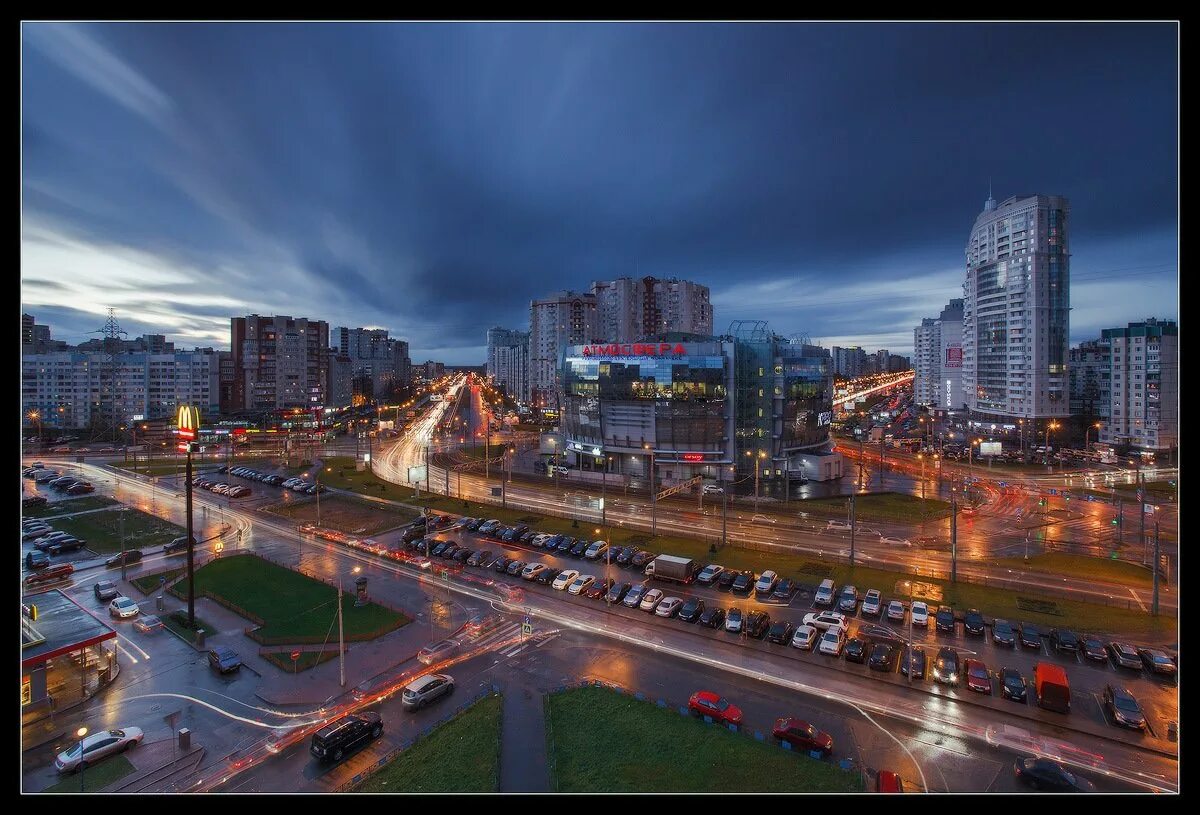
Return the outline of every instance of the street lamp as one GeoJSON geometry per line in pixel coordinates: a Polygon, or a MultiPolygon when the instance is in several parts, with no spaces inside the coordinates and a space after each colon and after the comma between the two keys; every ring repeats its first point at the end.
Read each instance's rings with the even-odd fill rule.
{"type": "Polygon", "coordinates": [[[767,458],[766,451],[759,449],[756,456],[754,451],[747,450],[745,456],[758,459],[754,461],[755,471],[755,487],[754,508],[756,512],[758,508],[759,492],[759,485],[760,481],[759,477],[761,468],[760,461],[767,458]]]}
{"type": "Polygon", "coordinates": [[[80,754],[79,772],[80,774],[80,791],[84,792],[84,772],[86,764],[83,754],[83,738],[88,734],[88,729],[85,725],[77,729],[76,734],[79,740],[80,754]]]}
{"type": "Polygon", "coordinates": [[[654,481],[655,473],[655,452],[652,446],[647,443],[643,443],[643,449],[649,451],[650,461],[650,469],[649,473],[650,483],[650,493],[652,509],[652,536],[656,534],[656,494],[654,481]]]}
{"type": "Polygon", "coordinates": [[[1091,429],[1101,429],[1102,425],[1100,422],[1096,422],[1085,429],[1085,446],[1084,451],[1088,452],[1090,448],[1089,447],[1088,437],[1091,429]]]}
{"type": "Polygon", "coordinates": [[[1044,454],[1044,459],[1043,463],[1048,465],[1049,448],[1049,444],[1048,440],[1051,430],[1057,430],[1060,426],[1057,421],[1051,421],[1047,423],[1045,431],[1044,454]]]}
{"type": "Polygon", "coordinates": [[[37,409],[31,410],[26,414],[26,418],[37,423],[38,427],[38,431],[39,445],[43,444],[41,414],[37,409]]]}

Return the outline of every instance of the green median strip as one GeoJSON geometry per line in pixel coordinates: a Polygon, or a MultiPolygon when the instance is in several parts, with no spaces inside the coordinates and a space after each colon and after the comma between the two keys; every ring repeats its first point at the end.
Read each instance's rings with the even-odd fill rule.
{"type": "Polygon", "coordinates": [[[104,760],[94,766],[90,766],[83,771],[82,788],[78,772],[41,791],[47,793],[59,793],[98,792],[111,785],[135,771],[134,766],[125,755],[120,754],[104,760]]]}

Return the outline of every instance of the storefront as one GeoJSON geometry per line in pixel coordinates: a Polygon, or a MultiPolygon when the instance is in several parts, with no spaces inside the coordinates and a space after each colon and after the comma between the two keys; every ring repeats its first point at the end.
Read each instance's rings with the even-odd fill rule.
{"type": "Polygon", "coordinates": [[[116,633],[102,621],[85,611],[58,589],[24,597],[21,614],[22,652],[21,701],[23,724],[29,724],[71,707],[92,696],[114,679],[119,669],[116,657],[116,633]]]}

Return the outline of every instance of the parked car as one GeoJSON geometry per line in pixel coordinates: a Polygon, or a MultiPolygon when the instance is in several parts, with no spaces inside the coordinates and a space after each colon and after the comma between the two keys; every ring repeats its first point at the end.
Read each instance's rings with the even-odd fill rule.
{"type": "Polygon", "coordinates": [[[881,591],[874,589],[869,589],[863,600],[861,608],[861,614],[868,616],[879,616],[882,610],[882,602],[881,591]]]}
{"type": "Polygon", "coordinates": [[[1016,778],[1036,790],[1083,792],[1095,792],[1095,785],[1067,770],[1060,764],[1049,759],[1039,758],[1019,758],[1015,760],[1014,771],[1016,778]]]}
{"type": "Polygon", "coordinates": [[[530,563],[522,569],[521,576],[523,579],[531,581],[536,579],[539,574],[547,568],[545,564],[539,563],[530,563]]]}
{"type": "Polygon", "coordinates": [[[971,690],[991,695],[992,689],[990,675],[985,663],[977,659],[966,659],[963,664],[963,671],[965,675],[967,687],[971,690]]]}
{"type": "Polygon", "coordinates": [[[450,675],[434,673],[420,677],[405,687],[402,694],[402,705],[405,710],[414,711],[424,707],[442,697],[451,694],[454,689],[454,680],[450,675]]]}
{"type": "Polygon", "coordinates": [[[582,554],[584,559],[595,560],[603,558],[609,547],[605,541],[600,540],[596,540],[586,547],[582,554]]]}
{"type": "Polygon", "coordinates": [[[106,568],[111,568],[121,566],[122,562],[127,565],[138,562],[142,559],[143,554],[140,550],[132,549],[112,556],[105,561],[106,568]]]}
{"type": "Polygon", "coordinates": [[[620,603],[633,585],[625,581],[625,583],[614,583],[610,588],[604,598],[607,603],[614,604],[620,603]]]}
{"type": "Polygon", "coordinates": [[[755,595],[764,595],[772,592],[778,580],[778,576],[774,571],[766,570],[759,577],[754,586],[755,595]]]}
{"type": "Polygon", "coordinates": [[[492,563],[492,570],[498,573],[505,573],[513,560],[505,556],[502,556],[492,563]]]}
{"type": "Polygon", "coordinates": [[[1110,642],[1107,647],[1108,652],[1115,666],[1140,671],[1143,666],[1140,654],[1137,648],[1127,643],[1117,642],[1110,642]]]}
{"type": "Polygon", "coordinates": [[[341,761],[344,756],[352,750],[377,738],[382,734],[383,728],[381,716],[375,711],[365,711],[355,714],[347,715],[324,727],[314,734],[310,747],[311,754],[324,763],[341,761]]]}
{"type": "Polygon", "coordinates": [[[547,567],[543,572],[542,571],[534,581],[540,585],[552,585],[554,581],[561,574],[561,570],[553,567],[547,567]]]}
{"type": "Polygon", "coordinates": [[[509,564],[505,571],[508,575],[515,576],[519,575],[527,564],[526,562],[519,560],[512,560],[509,564]]]}
{"type": "Polygon", "coordinates": [[[239,670],[242,665],[239,654],[228,646],[218,645],[208,651],[207,656],[210,667],[219,673],[224,674],[239,670]]]}
{"type": "Polygon", "coordinates": [[[845,647],[845,657],[847,661],[859,663],[865,662],[867,655],[867,642],[856,637],[848,640],[845,647]]]}
{"type": "Polygon", "coordinates": [[[1050,635],[1050,640],[1056,650],[1068,652],[1075,655],[1079,649],[1079,642],[1077,636],[1070,630],[1056,628],[1051,630],[1050,635]]]}
{"type": "Polygon", "coordinates": [[[926,656],[925,649],[920,646],[906,646],[904,653],[900,661],[899,669],[901,674],[907,676],[911,674],[912,678],[924,679],[926,672],[926,656]]]}
{"type": "Polygon", "coordinates": [[[740,574],[732,570],[725,570],[718,575],[716,582],[716,587],[718,591],[731,591],[733,583],[740,574]]]}
{"type": "Polygon", "coordinates": [[[116,597],[120,596],[120,592],[116,585],[111,581],[98,581],[94,586],[94,594],[97,600],[102,602],[111,600],[116,597]]]}
{"type": "Polygon", "coordinates": [[[800,625],[794,631],[791,643],[792,646],[802,650],[812,650],[817,641],[819,631],[815,627],[808,625],[800,625]]]}
{"type": "Polygon", "coordinates": [[[840,612],[851,614],[856,610],[858,602],[858,593],[856,588],[852,585],[845,585],[842,589],[838,596],[837,607],[840,612]]]}
{"type": "Polygon", "coordinates": [[[47,499],[43,496],[37,495],[29,496],[22,499],[22,508],[28,509],[44,505],[47,503],[47,499]]]}
{"type": "Polygon", "coordinates": [[[574,581],[568,586],[567,591],[569,594],[578,595],[587,589],[595,580],[594,575],[577,575],[574,581]]]}
{"type": "Polygon", "coordinates": [[[953,634],[955,631],[955,616],[952,607],[946,606],[939,606],[936,613],[935,620],[936,631],[940,633],[948,633],[953,634]]]}
{"type": "Polygon", "coordinates": [[[1107,661],[1108,657],[1103,641],[1096,635],[1090,634],[1081,635],[1081,649],[1085,657],[1094,661],[1101,662],[1107,661]]]}
{"type": "Polygon", "coordinates": [[[629,546],[625,548],[620,555],[616,557],[615,562],[622,567],[631,565],[632,561],[640,552],[636,547],[629,546]]]}
{"type": "Polygon", "coordinates": [[[888,603],[886,615],[889,621],[898,622],[903,622],[905,617],[905,607],[902,601],[893,600],[888,603]]]}
{"type": "Polygon", "coordinates": [[[131,599],[123,596],[118,596],[111,601],[108,608],[110,616],[119,619],[127,619],[136,616],[139,612],[139,608],[135,602],[131,599]]]}
{"type": "Polygon", "coordinates": [[[743,629],[746,636],[756,639],[762,639],[766,634],[769,629],[771,622],[769,615],[764,612],[756,611],[752,610],[747,613],[743,623],[743,629]]]}
{"type": "Polygon", "coordinates": [[[767,634],[767,641],[781,645],[786,645],[791,642],[794,626],[790,621],[782,620],[777,620],[770,625],[767,634]]]}
{"type": "Polygon", "coordinates": [[[1026,681],[1022,674],[1016,669],[1004,666],[1000,674],[1000,685],[1003,697],[1015,701],[1025,702],[1027,695],[1027,686],[1026,681]]]}
{"type": "Polygon", "coordinates": [[[1178,669],[1171,657],[1161,650],[1148,648],[1139,648],[1138,652],[1147,671],[1153,674],[1170,676],[1174,677],[1178,669]]]}
{"type": "Polygon", "coordinates": [[[826,755],[832,754],[833,740],[829,734],[818,730],[806,721],[790,717],[781,717],[776,720],[772,732],[773,737],[782,742],[786,742],[793,748],[808,751],[818,751],[826,755]]]}
{"type": "Polygon", "coordinates": [[[941,647],[934,662],[933,675],[935,680],[944,684],[957,685],[959,680],[959,661],[957,652],[953,648],[941,647]]]}
{"type": "Polygon", "coordinates": [[[639,608],[641,600],[649,587],[643,584],[638,584],[631,587],[622,602],[624,606],[631,608],[639,608]]]}
{"type": "Polygon", "coordinates": [[[44,552],[37,550],[27,552],[25,559],[25,565],[27,570],[36,570],[48,567],[50,564],[50,559],[44,552]]]}
{"type": "Polygon", "coordinates": [[[846,616],[840,613],[831,611],[823,611],[819,612],[811,612],[805,615],[803,619],[803,624],[812,626],[821,630],[838,629],[844,631],[848,628],[848,624],[846,616]]]}
{"type": "Polygon", "coordinates": [[[985,633],[985,625],[982,613],[976,609],[969,609],[964,618],[964,629],[967,634],[971,634],[977,636],[983,636],[985,633]]]}
{"type": "Polygon", "coordinates": [[[580,539],[569,549],[569,554],[574,557],[580,557],[583,555],[590,544],[587,540],[580,539]]]}
{"type": "Polygon", "coordinates": [[[1140,706],[1130,691],[1122,685],[1116,685],[1109,683],[1106,687],[1104,693],[1104,703],[1108,711],[1118,725],[1141,731],[1145,730],[1147,725],[1146,718],[1140,706]]]}
{"type": "Polygon", "coordinates": [[[1016,636],[1011,624],[1008,620],[997,619],[993,622],[992,631],[992,640],[994,644],[1014,647],[1016,640],[1016,636]]]}
{"type": "Polygon", "coordinates": [[[659,602],[655,609],[656,616],[668,618],[674,617],[682,607],[683,603],[683,599],[676,597],[667,597],[659,602]]]}
{"type": "Polygon", "coordinates": [[[704,601],[698,597],[690,597],[684,603],[678,614],[679,619],[689,623],[697,621],[703,613],[705,609],[704,601]]]}
{"type": "Polygon", "coordinates": [[[784,604],[790,603],[792,596],[795,591],[795,584],[793,580],[789,578],[782,578],[777,584],[771,596],[773,602],[784,604]]]}
{"type": "Polygon", "coordinates": [[[697,691],[689,697],[688,708],[694,715],[708,716],[716,721],[737,726],[742,722],[742,710],[711,691],[697,691]]]}
{"type": "Polygon", "coordinates": [[[696,578],[697,585],[710,585],[718,578],[721,573],[725,571],[724,567],[717,564],[707,564],[699,573],[696,578]]]}
{"type": "Polygon", "coordinates": [[[143,741],[145,733],[139,728],[133,727],[118,729],[102,730],[75,741],[65,750],[58,754],[54,763],[55,768],[59,774],[69,773],[88,768],[108,756],[131,749],[143,741]]]}
{"type": "Polygon", "coordinates": [[[701,626],[713,629],[721,628],[724,624],[725,620],[725,610],[720,607],[712,606],[714,607],[707,607],[701,614],[698,621],[701,626]]]}
{"type": "Polygon", "coordinates": [[[1023,622],[1018,625],[1018,639],[1023,647],[1040,650],[1042,646],[1041,631],[1037,626],[1030,623],[1023,622]]]}
{"type": "Polygon", "coordinates": [[[741,633],[743,624],[743,617],[741,609],[737,607],[733,607],[728,610],[724,624],[726,633],[741,633]]]}
{"type": "Polygon", "coordinates": [[[912,625],[926,627],[928,626],[928,607],[926,603],[922,601],[915,601],[911,604],[910,611],[911,621],[912,625]]]}
{"type": "Polygon", "coordinates": [[[754,573],[749,570],[742,570],[734,579],[731,588],[732,593],[744,594],[748,594],[751,590],[754,584],[754,573]]]}
{"type": "Polygon", "coordinates": [[[821,636],[818,648],[820,653],[836,657],[840,655],[845,642],[845,633],[844,629],[838,628],[832,628],[825,631],[821,636]]]}
{"type": "Polygon", "coordinates": [[[869,669],[890,672],[894,650],[893,646],[887,643],[878,642],[873,645],[868,662],[869,669]]]}
{"type": "Polygon", "coordinates": [[[610,578],[605,578],[594,582],[580,594],[588,599],[600,599],[605,596],[613,585],[613,580],[610,578]]]}
{"type": "Polygon", "coordinates": [[[657,589],[650,589],[644,594],[639,606],[640,610],[653,613],[664,598],[664,591],[657,589]]]}
{"type": "MultiPolygon", "coordinates": [[[[176,552],[186,552],[187,548],[187,536],[178,536],[163,546],[163,554],[170,554],[176,552]]],[[[194,546],[196,542],[193,536],[192,541],[194,546]]]]}
{"type": "Polygon", "coordinates": [[[488,550],[480,550],[471,555],[468,559],[467,565],[472,566],[484,566],[489,563],[492,553],[488,550]]]}

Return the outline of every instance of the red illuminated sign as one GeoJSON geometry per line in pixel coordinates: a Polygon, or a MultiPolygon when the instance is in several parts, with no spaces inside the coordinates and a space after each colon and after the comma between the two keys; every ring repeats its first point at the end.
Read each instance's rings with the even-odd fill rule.
{"type": "Polygon", "coordinates": [[[583,346],[582,356],[666,356],[671,355],[678,356],[687,355],[683,344],[677,343],[614,343],[610,344],[596,344],[583,346]]]}
{"type": "Polygon", "coordinates": [[[681,456],[682,460],[686,462],[702,462],[705,456],[701,453],[683,453],[681,456]]]}

